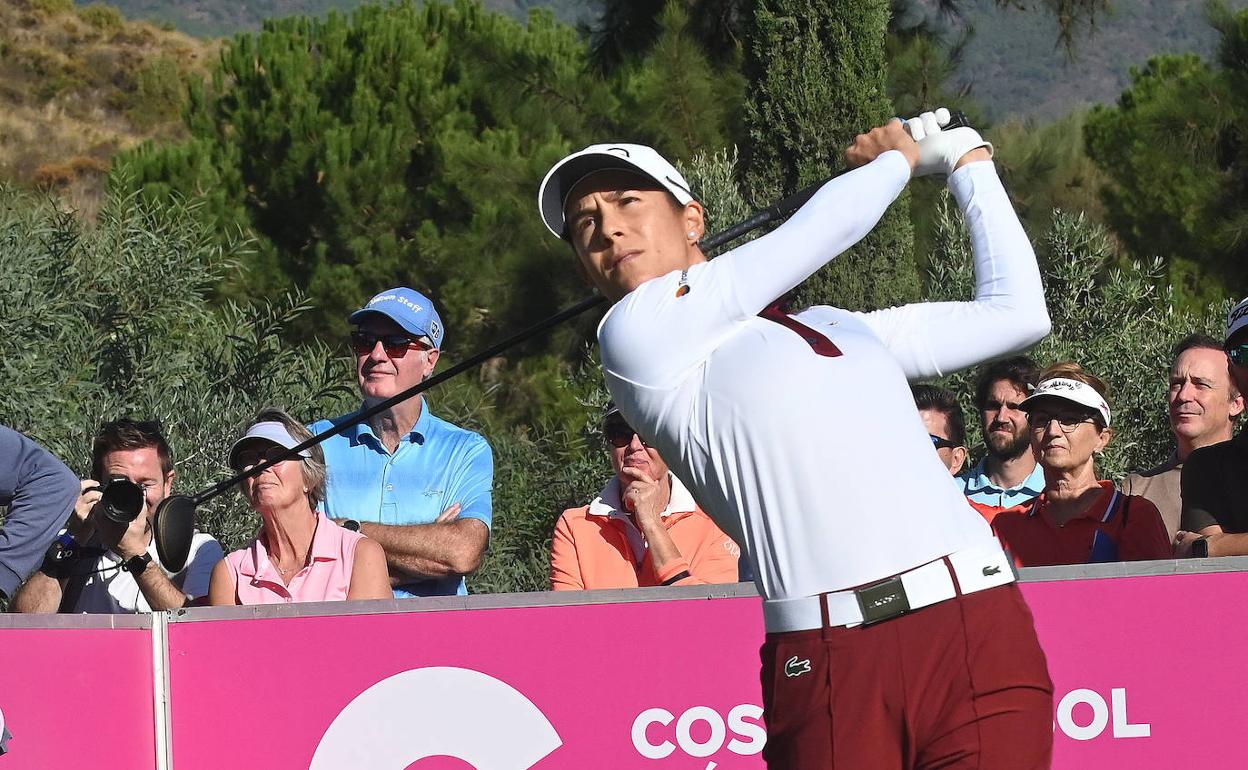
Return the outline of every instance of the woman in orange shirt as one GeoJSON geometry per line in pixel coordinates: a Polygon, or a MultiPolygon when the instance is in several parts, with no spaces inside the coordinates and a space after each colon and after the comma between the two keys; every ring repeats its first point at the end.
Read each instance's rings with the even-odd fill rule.
{"type": "Polygon", "coordinates": [[[991,521],[994,530],[1019,567],[1127,561],[1172,558],[1172,549],[1165,525],[1156,507],[1144,497],[1120,494],[1112,481],[1097,479],[1094,459],[1112,439],[1111,416],[1104,382],[1075,363],[1061,363],[1043,372],[1036,388],[1020,407],[1027,412],[1032,450],[1045,474],[1045,489],[1035,502],[1001,512],[991,521]]]}
{"type": "Polygon", "coordinates": [[[564,511],[555,528],[552,551],[551,584],[553,590],[593,589],[737,582],[740,548],[695,504],[691,495],[655,450],[647,446],[612,405],[608,405],[603,428],[616,474],[590,505],[564,511]]]}

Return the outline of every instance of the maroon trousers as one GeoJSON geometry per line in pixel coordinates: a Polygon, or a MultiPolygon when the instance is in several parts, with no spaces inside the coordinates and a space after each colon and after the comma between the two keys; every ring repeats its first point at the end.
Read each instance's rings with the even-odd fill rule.
{"type": "Polygon", "coordinates": [[[768,736],[763,755],[770,770],[887,770],[943,768],[999,770],[1027,770],[1050,767],[1053,735],[1053,688],[1031,615],[1015,583],[954,598],[875,625],[769,634],[761,650],[763,697],[768,736]]]}

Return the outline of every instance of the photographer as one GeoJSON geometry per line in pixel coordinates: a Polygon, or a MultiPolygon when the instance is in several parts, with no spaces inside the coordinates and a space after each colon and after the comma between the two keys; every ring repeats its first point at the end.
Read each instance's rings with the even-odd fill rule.
{"type": "Polygon", "coordinates": [[[0,507],[8,507],[0,531],[0,608],[17,589],[21,582],[35,567],[73,503],[75,488],[73,475],[65,465],[28,437],[0,425],[0,507]]]}
{"type": "Polygon", "coordinates": [[[207,595],[210,574],[224,553],[214,538],[195,531],[186,567],[180,572],[171,573],[160,564],[153,540],[152,517],[159,503],[170,494],[174,477],[172,453],[158,423],[125,419],[105,424],[97,434],[92,447],[92,479],[81,482],[81,491],[65,530],[40,569],[13,599],[15,612],[132,613],[176,609],[207,595]]]}

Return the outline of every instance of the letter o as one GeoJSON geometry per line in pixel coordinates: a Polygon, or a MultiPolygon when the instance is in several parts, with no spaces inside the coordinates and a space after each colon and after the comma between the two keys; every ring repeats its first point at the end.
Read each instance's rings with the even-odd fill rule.
{"type": "Polygon", "coordinates": [[[1063,732],[1072,739],[1084,741],[1098,737],[1105,730],[1110,717],[1108,705],[1102,696],[1090,689],[1076,689],[1065,695],[1059,704],[1057,712],[1057,721],[1063,732]],[[1078,725],[1073,718],[1073,708],[1080,703],[1091,705],[1093,712],[1092,720],[1085,726],[1078,725]]]}
{"type": "Polygon", "coordinates": [[[677,743],[688,756],[700,758],[711,756],[723,746],[726,736],[726,726],[720,714],[713,709],[705,706],[695,706],[683,713],[677,723],[676,732],[677,743]],[[698,721],[706,722],[710,726],[711,732],[706,742],[698,743],[691,737],[691,726],[698,721]]]}
{"type": "Polygon", "coordinates": [[[646,732],[649,725],[655,723],[667,725],[676,717],[670,712],[661,708],[652,708],[644,711],[636,717],[632,726],[631,734],[634,747],[639,754],[648,759],[664,759],[673,753],[676,747],[671,741],[665,740],[658,744],[649,743],[646,732]]]}

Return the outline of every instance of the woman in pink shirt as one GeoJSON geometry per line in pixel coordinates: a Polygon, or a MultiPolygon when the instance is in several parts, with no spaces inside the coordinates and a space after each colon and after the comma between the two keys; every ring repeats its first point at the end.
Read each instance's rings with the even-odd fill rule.
{"type": "MultiPolygon", "coordinates": [[[[357,532],[346,530],[316,510],[325,493],[326,465],[319,445],[301,453],[302,459],[282,461],[240,485],[246,499],[264,522],[257,537],[247,547],[233,552],[215,566],[209,593],[211,605],[243,605],[392,597],[382,546],[357,532]]],[[[312,437],[304,427],[280,410],[261,411],[245,434],[230,448],[229,467],[241,471],[312,437]]]]}

